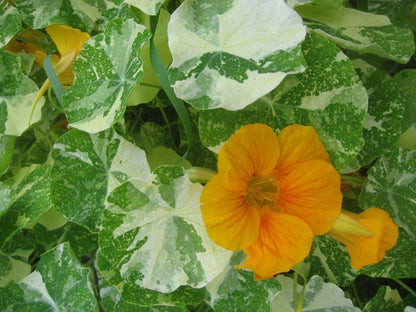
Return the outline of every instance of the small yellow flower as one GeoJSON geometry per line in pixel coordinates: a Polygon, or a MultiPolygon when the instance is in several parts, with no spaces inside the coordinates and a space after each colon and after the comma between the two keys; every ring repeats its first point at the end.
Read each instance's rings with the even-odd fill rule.
{"type": "Polygon", "coordinates": [[[357,270],[367,265],[378,263],[384,258],[386,252],[395,246],[398,238],[398,226],[393,222],[388,213],[381,209],[373,207],[359,214],[355,214],[350,212],[342,212],[336,219],[330,232],[330,236],[344,244],[346,246],[351,259],[351,265],[357,270]],[[342,220],[349,219],[348,223],[342,220]]]}
{"type": "Polygon", "coordinates": [[[277,136],[269,126],[261,124],[246,125],[235,133],[219,152],[218,159],[218,173],[204,187],[201,197],[201,206],[202,216],[208,233],[215,242],[226,249],[234,250],[243,249],[247,256],[245,262],[235,268],[247,268],[253,270],[256,280],[269,278],[276,274],[288,271],[307,256],[311,247],[313,235],[320,235],[328,232],[341,209],[342,194],[340,190],[340,176],[330,163],[328,154],[313,127],[296,125],[288,126],[277,136]]]}

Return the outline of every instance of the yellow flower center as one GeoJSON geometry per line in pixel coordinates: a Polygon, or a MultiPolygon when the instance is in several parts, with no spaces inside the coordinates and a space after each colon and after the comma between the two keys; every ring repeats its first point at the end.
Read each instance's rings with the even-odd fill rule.
{"type": "Polygon", "coordinates": [[[250,205],[259,208],[263,208],[267,206],[273,209],[275,205],[275,197],[277,192],[277,188],[274,181],[273,177],[267,176],[263,177],[251,177],[248,182],[245,198],[246,202],[250,205]]]}

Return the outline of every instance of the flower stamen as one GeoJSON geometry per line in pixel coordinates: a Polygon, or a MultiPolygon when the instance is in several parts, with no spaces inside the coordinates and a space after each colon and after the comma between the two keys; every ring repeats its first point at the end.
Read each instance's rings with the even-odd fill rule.
{"type": "Polygon", "coordinates": [[[277,189],[276,185],[274,183],[274,179],[269,176],[264,177],[251,177],[248,182],[247,187],[245,198],[246,202],[251,206],[259,208],[263,208],[266,206],[274,208],[277,189]]]}

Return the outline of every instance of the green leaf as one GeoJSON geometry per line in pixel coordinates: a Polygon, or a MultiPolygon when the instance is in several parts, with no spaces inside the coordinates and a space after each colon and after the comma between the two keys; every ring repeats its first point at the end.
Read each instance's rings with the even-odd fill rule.
{"type": "MultiPolygon", "coordinates": [[[[143,61],[143,67],[144,75],[141,83],[132,90],[127,100],[127,105],[135,105],[150,102],[157,94],[161,88],[160,82],[155,73],[150,60],[150,43],[148,40],[144,45],[140,52],[140,56],[143,61]]],[[[172,57],[168,45],[167,27],[170,19],[170,15],[166,10],[162,9],[160,11],[159,18],[153,38],[156,48],[158,51],[162,60],[166,67],[171,63],[172,57]]],[[[150,27],[150,17],[143,13],[139,14],[141,23],[147,27],[150,27]]]]}
{"type": "MultiPolygon", "coordinates": [[[[204,288],[192,288],[188,286],[182,286],[170,293],[163,293],[149,289],[143,288],[136,284],[132,285],[126,284],[122,279],[119,272],[114,270],[109,262],[99,254],[97,258],[98,273],[104,277],[108,284],[113,285],[110,289],[111,293],[116,294],[118,293],[121,298],[120,303],[114,302],[119,305],[134,306],[138,309],[141,307],[150,307],[162,305],[177,307],[184,305],[195,305],[201,303],[204,299],[206,293],[204,288]]],[[[104,298],[106,288],[101,288],[101,298],[104,298]]]]}
{"type": "Polygon", "coordinates": [[[52,24],[58,24],[69,25],[75,28],[79,28],[83,30],[90,31],[94,26],[95,21],[101,16],[101,12],[107,9],[106,1],[102,0],[57,0],[53,1],[43,0],[14,0],[21,19],[33,29],[40,29],[52,24]]]}
{"type": "Polygon", "coordinates": [[[126,3],[135,7],[136,7],[148,15],[156,15],[163,4],[165,0],[121,0],[123,1],[117,0],[108,0],[118,5],[119,5],[123,3],[126,3]]]}
{"type": "Polygon", "coordinates": [[[368,0],[368,12],[388,16],[393,24],[403,27],[410,27],[414,30],[416,30],[416,24],[411,19],[411,15],[412,9],[416,3],[415,0],[400,1],[382,0],[368,0]]]}
{"type": "Polygon", "coordinates": [[[325,281],[333,283],[341,287],[347,287],[358,275],[357,271],[350,265],[350,258],[346,248],[339,242],[335,240],[328,235],[323,235],[321,236],[316,236],[315,235],[310,255],[303,261],[310,266],[310,271],[312,275],[320,275],[325,281]]]}
{"type": "Polygon", "coordinates": [[[70,249],[68,244],[64,243],[42,255],[35,271],[18,283],[10,282],[8,286],[0,290],[0,306],[7,311],[16,311],[20,312],[29,311],[33,312],[56,311],[66,312],[73,311],[75,306],[78,311],[86,311],[97,312],[99,309],[92,290],[92,286],[89,279],[89,269],[82,267],[70,249]]]}
{"type": "Polygon", "coordinates": [[[400,229],[399,233],[399,237],[395,247],[387,252],[382,261],[376,264],[363,267],[359,272],[359,273],[374,277],[397,278],[413,278],[416,274],[416,264],[414,260],[416,257],[416,241],[411,237],[404,230],[400,229]]]}
{"type": "Polygon", "coordinates": [[[404,116],[402,120],[402,126],[403,134],[400,140],[399,145],[402,147],[410,149],[416,149],[416,91],[414,87],[416,83],[416,69],[405,69],[400,72],[393,77],[393,81],[396,82],[398,88],[401,96],[404,98],[406,105],[404,116]]]}
{"type": "Polygon", "coordinates": [[[137,285],[162,292],[171,292],[183,285],[188,285],[199,288],[206,285],[223,271],[232,253],[223,249],[212,242],[207,233],[204,225],[199,207],[199,198],[203,187],[197,183],[191,183],[186,175],[183,167],[178,166],[160,167],[155,171],[156,176],[146,182],[132,179],[115,189],[108,197],[108,204],[103,216],[102,229],[99,234],[100,255],[108,260],[116,271],[120,272],[122,278],[128,285],[137,285]]]}
{"type": "Polygon", "coordinates": [[[3,81],[0,85],[0,134],[19,136],[31,125],[40,120],[41,116],[41,109],[45,102],[44,98],[40,99],[33,114],[31,121],[30,118],[33,102],[39,90],[34,81],[24,75],[21,71],[21,61],[19,56],[5,51],[0,51],[0,81],[3,81]]]}
{"type": "Polygon", "coordinates": [[[76,77],[73,86],[64,91],[62,107],[72,127],[92,133],[98,132],[109,128],[122,118],[125,111],[127,98],[132,90],[141,80],[143,76],[142,62],[138,54],[144,42],[150,38],[150,32],[142,25],[137,24],[134,20],[116,19],[106,24],[104,32],[92,37],[85,45],[72,66],[76,77]]]}
{"type": "Polygon", "coordinates": [[[303,17],[307,26],[312,30],[326,37],[343,48],[355,51],[359,53],[369,53],[401,63],[407,63],[413,54],[415,49],[413,34],[409,28],[402,28],[392,25],[388,17],[364,12],[348,8],[343,8],[338,10],[316,6],[308,5],[296,7],[297,12],[303,17]]]}
{"type": "Polygon", "coordinates": [[[359,59],[355,59],[353,63],[363,82],[367,90],[369,98],[369,105],[367,114],[363,122],[363,134],[365,143],[358,157],[359,161],[362,166],[368,165],[374,160],[384,154],[393,150],[396,146],[401,134],[401,125],[405,107],[405,103],[396,84],[388,74],[374,67],[359,59]]]}
{"type": "Polygon", "coordinates": [[[0,26],[1,30],[0,35],[0,48],[8,44],[11,39],[20,31],[22,27],[20,18],[18,13],[16,9],[6,0],[0,0],[0,26]]]}
{"type": "MultiPolygon", "coordinates": [[[[321,311],[330,312],[358,312],[361,310],[355,307],[354,307],[350,299],[345,298],[343,291],[337,285],[329,283],[324,283],[321,277],[317,276],[313,276],[305,286],[305,290],[302,310],[296,310],[296,311],[309,312],[321,311]]],[[[276,279],[282,286],[282,290],[276,297],[273,302],[272,308],[272,312],[295,312],[295,307],[293,292],[294,288],[292,279],[284,276],[285,275],[279,275],[276,279]]],[[[302,288],[303,287],[297,284],[297,298],[301,297],[302,288]]]]}
{"type": "Polygon", "coordinates": [[[359,203],[362,208],[366,209],[372,207],[377,207],[386,210],[392,218],[396,224],[403,228],[411,236],[413,240],[416,240],[416,178],[416,151],[409,151],[399,148],[392,152],[382,156],[368,172],[368,179],[363,185],[362,192],[359,198],[359,203]]]}
{"type": "Polygon", "coordinates": [[[210,109],[222,107],[229,110],[239,110],[250,104],[277,86],[287,74],[304,71],[305,63],[300,50],[300,45],[305,35],[305,29],[299,16],[281,0],[264,0],[252,2],[241,0],[218,0],[207,2],[199,0],[184,1],[172,15],[168,26],[169,46],[174,57],[169,72],[169,78],[177,96],[199,109],[210,109]]]}
{"type": "Polygon", "coordinates": [[[5,286],[11,281],[15,281],[15,282],[19,281],[31,273],[31,266],[25,262],[10,256],[6,254],[0,250],[0,288],[5,286]]]}
{"type": "Polygon", "coordinates": [[[12,160],[15,145],[16,137],[7,135],[0,135],[0,176],[7,171],[8,168],[12,160]]]}
{"type": "Polygon", "coordinates": [[[2,194],[10,192],[10,194],[0,201],[0,229],[0,247],[4,245],[7,240],[15,233],[34,221],[51,207],[50,194],[50,167],[47,165],[32,165],[34,166],[22,168],[13,178],[6,181],[7,185],[0,185],[2,194]]]}
{"type": "Polygon", "coordinates": [[[381,286],[378,290],[376,295],[368,301],[363,310],[364,312],[386,311],[391,312],[402,312],[404,307],[403,302],[398,291],[396,289],[392,290],[389,286],[381,286]]]}
{"type": "Polygon", "coordinates": [[[224,272],[207,285],[210,303],[215,311],[229,311],[250,312],[255,311],[270,312],[271,306],[273,299],[281,289],[279,282],[275,279],[267,279],[263,281],[255,281],[253,271],[239,270],[234,269],[235,264],[239,266],[246,256],[242,251],[235,253],[231,259],[229,265],[224,272]]]}
{"type": "Polygon", "coordinates": [[[115,187],[132,177],[136,178],[147,179],[150,174],[150,169],[147,163],[144,151],[125,140],[112,129],[96,134],[90,134],[74,129],[61,136],[56,142],[52,151],[51,187],[52,199],[56,209],[65,215],[69,220],[84,226],[93,232],[97,232],[99,227],[106,197],[115,187]]]}
{"type": "Polygon", "coordinates": [[[199,126],[201,141],[204,145],[217,152],[224,142],[239,128],[244,125],[258,122],[267,124],[276,130],[281,129],[290,124],[302,124],[314,127],[325,146],[335,167],[339,170],[345,168],[360,151],[363,143],[362,132],[362,124],[367,108],[367,93],[353,67],[350,60],[333,44],[326,39],[312,32],[306,38],[303,44],[302,49],[309,66],[304,73],[289,76],[273,91],[245,109],[238,112],[229,112],[222,109],[201,112],[199,126]]]}

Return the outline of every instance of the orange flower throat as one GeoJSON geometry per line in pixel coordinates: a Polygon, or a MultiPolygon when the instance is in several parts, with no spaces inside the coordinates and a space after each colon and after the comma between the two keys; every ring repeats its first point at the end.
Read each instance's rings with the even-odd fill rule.
{"type": "Polygon", "coordinates": [[[250,178],[247,185],[247,189],[245,199],[248,205],[258,208],[263,208],[267,206],[273,210],[275,210],[275,199],[277,192],[277,188],[274,182],[274,178],[270,176],[255,176],[250,178]]]}

